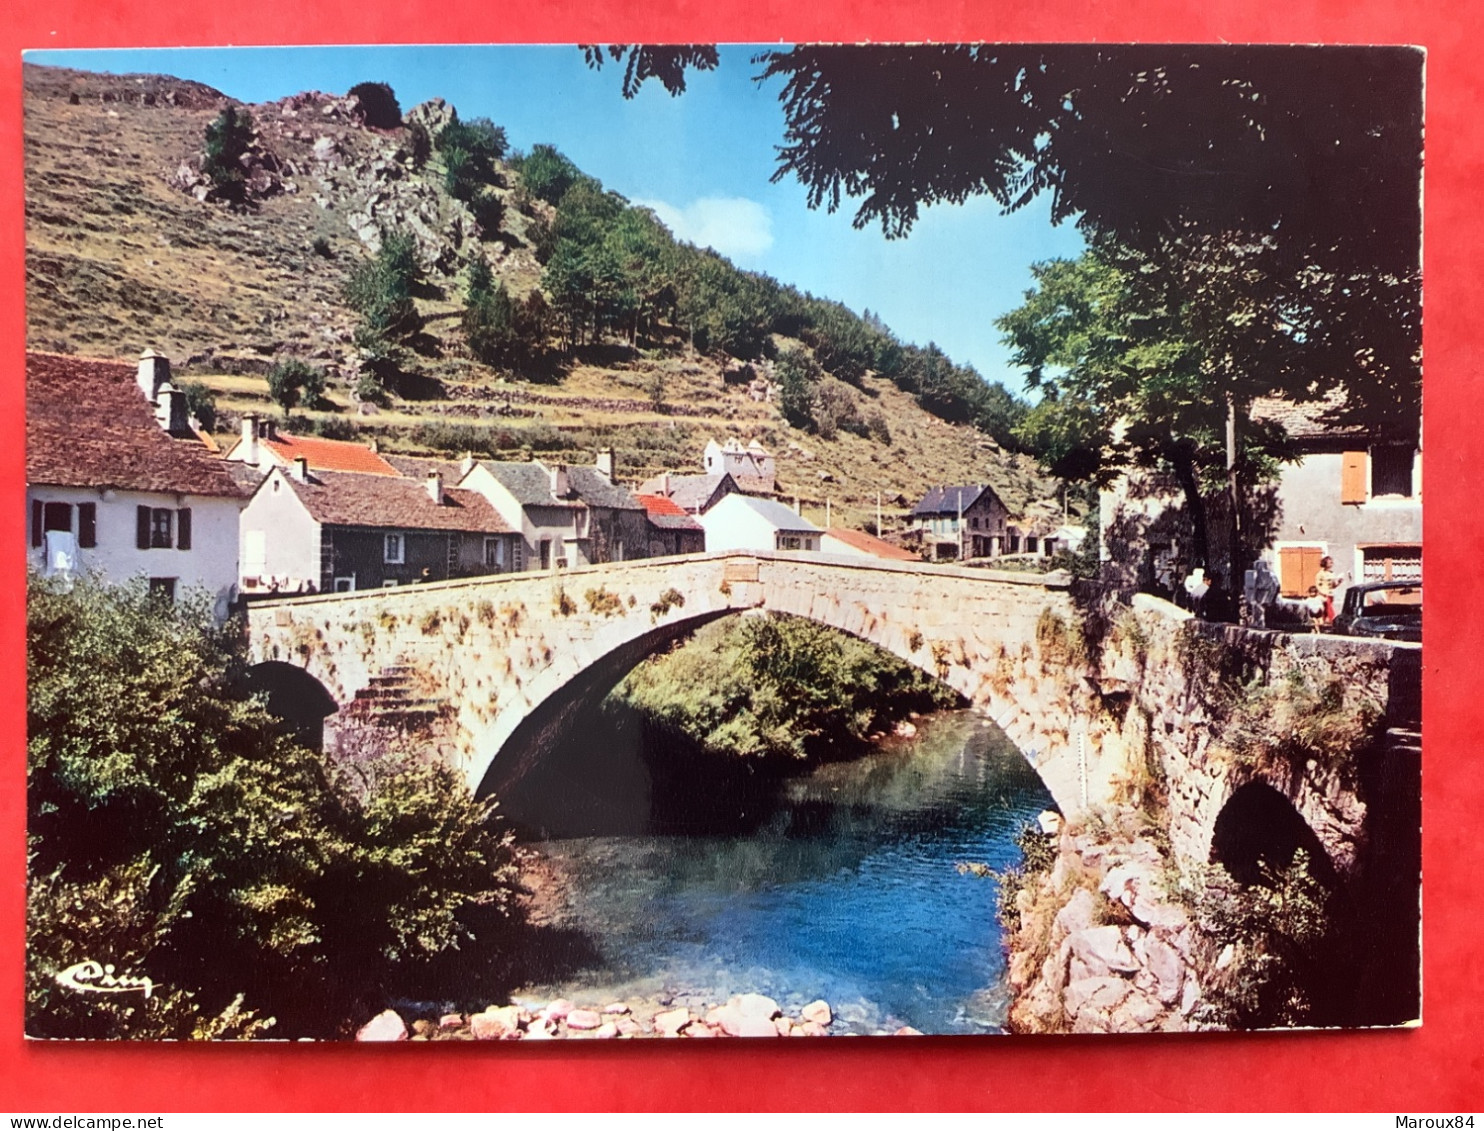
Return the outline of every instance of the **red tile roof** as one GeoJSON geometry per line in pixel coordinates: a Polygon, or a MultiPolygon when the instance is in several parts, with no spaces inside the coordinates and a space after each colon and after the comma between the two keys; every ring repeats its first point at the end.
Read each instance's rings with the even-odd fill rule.
{"type": "Polygon", "coordinates": [[[272,438],[259,440],[286,464],[292,464],[296,458],[305,457],[309,469],[395,476],[401,474],[389,462],[364,444],[316,437],[299,437],[281,433],[272,438]]]}
{"type": "Polygon", "coordinates": [[[491,534],[512,533],[485,497],[475,491],[444,487],[444,503],[435,505],[424,482],[403,477],[341,472],[318,472],[311,475],[308,482],[300,482],[286,472],[280,474],[316,521],[322,524],[412,530],[444,530],[491,534]]]}
{"type": "Polygon", "coordinates": [[[669,498],[655,495],[635,494],[636,500],[644,506],[648,518],[653,525],[662,529],[671,529],[705,531],[703,527],[679,505],[669,498]]]}
{"type": "Polygon", "coordinates": [[[874,556],[889,560],[922,562],[921,556],[893,545],[862,531],[833,527],[825,531],[827,535],[874,556]]]}
{"type": "Polygon", "coordinates": [[[240,498],[245,494],[222,464],[197,438],[174,438],[162,429],[137,382],[137,368],[129,363],[31,352],[27,356],[27,482],[52,486],[112,487],[120,489],[240,498]]]}

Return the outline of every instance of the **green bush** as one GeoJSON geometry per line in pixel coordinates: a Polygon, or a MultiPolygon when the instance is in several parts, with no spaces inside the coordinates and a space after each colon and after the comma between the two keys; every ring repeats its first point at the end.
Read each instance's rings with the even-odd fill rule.
{"type": "Polygon", "coordinates": [[[348,95],[359,99],[359,116],[364,125],[381,129],[395,129],[401,125],[402,111],[392,88],[384,82],[362,82],[350,88],[348,95]]]}
{"type": "Polygon", "coordinates": [[[536,144],[529,153],[514,163],[519,170],[525,189],[531,196],[555,205],[581,175],[576,166],[551,145],[536,144]]]}
{"type": "Polygon", "coordinates": [[[270,397],[283,409],[285,417],[297,406],[313,407],[323,395],[325,387],[324,373],[296,357],[276,360],[267,373],[267,380],[270,397]]]}
{"type": "Polygon", "coordinates": [[[510,917],[516,881],[509,840],[453,771],[392,748],[341,772],[298,744],[244,691],[241,627],[215,625],[203,600],[162,603],[142,583],[112,588],[85,578],[70,588],[32,577],[28,605],[28,842],[27,1033],[55,1038],[163,1038],[332,1036],[376,1009],[442,954],[468,940],[473,915],[510,917]],[[79,994],[56,980],[59,972],[89,959],[154,983],[152,994],[79,994]]]}
{"type": "Polygon", "coordinates": [[[925,711],[952,705],[957,699],[950,690],[880,649],[807,620],[771,614],[763,617],[746,617],[703,628],[686,645],[637,667],[613,693],[617,702],[681,731],[718,755],[794,761],[817,757],[862,744],[868,736],[913,710],[925,711]]]}
{"type": "Polygon", "coordinates": [[[253,140],[254,128],[251,115],[228,105],[206,128],[202,171],[211,181],[219,198],[238,205],[246,200],[246,181],[241,159],[248,151],[253,140]]]}

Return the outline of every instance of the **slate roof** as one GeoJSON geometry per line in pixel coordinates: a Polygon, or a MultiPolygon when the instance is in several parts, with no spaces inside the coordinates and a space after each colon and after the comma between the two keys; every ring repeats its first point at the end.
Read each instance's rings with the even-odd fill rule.
{"type": "Polygon", "coordinates": [[[268,448],[286,464],[292,464],[295,459],[303,457],[311,470],[320,470],[396,476],[401,473],[384,458],[364,444],[316,437],[299,437],[280,433],[272,438],[262,438],[258,442],[268,448]]]}
{"type": "Polygon", "coordinates": [[[132,490],[241,498],[247,494],[197,437],[175,438],[163,431],[137,383],[137,367],[129,363],[36,353],[27,354],[27,482],[53,486],[109,487],[132,490]]]}
{"type": "Polygon", "coordinates": [[[594,467],[568,467],[569,480],[579,499],[590,507],[638,511],[644,508],[627,489],[614,484],[594,467]]]}
{"type": "Polygon", "coordinates": [[[485,498],[476,491],[444,487],[442,506],[433,503],[424,482],[400,476],[327,471],[312,473],[305,483],[286,473],[279,473],[316,521],[324,525],[353,526],[408,530],[451,531],[491,534],[512,532],[485,498]]]}
{"type": "Polygon", "coordinates": [[[769,522],[776,530],[823,534],[822,530],[787,506],[774,500],[738,494],[728,498],[737,498],[741,504],[747,506],[769,522]]]}
{"type": "Polygon", "coordinates": [[[703,510],[716,493],[725,479],[731,478],[726,472],[713,474],[670,475],[668,481],[669,494],[665,496],[665,475],[656,476],[640,485],[639,492],[646,494],[668,497],[687,513],[695,514],[703,510]]]}
{"type": "Polygon", "coordinates": [[[480,461],[479,465],[489,471],[491,475],[507,489],[521,506],[572,506],[572,500],[557,500],[552,493],[550,472],[538,462],[480,461]]]}
{"type": "Polygon", "coordinates": [[[649,522],[658,529],[669,530],[704,531],[704,527],[672,500],[663,496],[640,494],[634,497],[645,509],[649,522]]]}
{"type": "Polygon", "coordinates": [[[919,516],[945,514],[957,515],[960,511],[967,511],[986,494],[992,498],[997,498],[990,487],[983,485],[964,485],[931,487],[910,512],[912,516],[919,516]]]}
{"type": "Polygon", "coordinates": [[[825,532],[828,536],[878,558],[901,561],[921,562],[921,556],[891,544],[862,531],[832,527],[825,532]]]}

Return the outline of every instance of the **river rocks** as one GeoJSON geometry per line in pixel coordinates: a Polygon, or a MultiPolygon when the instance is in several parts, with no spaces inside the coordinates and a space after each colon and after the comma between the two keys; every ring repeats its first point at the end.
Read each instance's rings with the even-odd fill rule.
{"type": "Polygon", "coordinates": [[[481,1013],[473,1015],[470,1019],[470,1028],[476,1040],[497,1040],[518,1038],[520,1029],[520,1019],[518,1007],[510,1006],[497,1008],[492,1006],[481,1013]]]}
{"type": "Polygon", "coordinates": [[[833,1015],[828,1002],[819,999],[803,1007],[800,1012],[801,1019],[806,1022],[813,1022],[823,1027],[827,1027],[832,1023],[833,1015]]]}
{"type": "MultiPolygon", "coordinates": [[[[724,1004],[711,1007],[698,1004],[662,1006],[686,994],[666,994],[639,1002],[612,1001],[598,1008],[579,1007],[561,998],[542,1008],[521,1005],[491,1006],[467,1017],[451,1011],[437,1020],[414,1021],[415,1040],[536,1040],[573,1039],[618,1040],[644,1038],[811,1037],[828,1036],[838,1017],[828,1001],[817,999],[800,1008],[796,1017],[781,1008],[774,998],[754,993],[735,995],[724,1004]]],[[[401,1022],[393,1010],[376,1019],[378,1030],[393,1034],[401,1022]]],[[[407,1039],[390,1035],[381,1038],[365,1037],[357,1039],[407,1039]]]]}
{"type": "Polygon", "coordinates": [[[906,720],[902,720],[893,728],[893,734],[899,738],[910,738],[916,736],[918,728],[912,723],[906,720]]]}
{"type": "Polygon", "coordinates": [[[732,997],[726,1005],[710,1011],[705,1018],[708,1025],[720,1028],[730,1036],[760,1037],[780,1035],[773,1019],[778,1017],[781,1011],[773,999],[757,994],[745,994],[732,997]]]}
{"type": "Polygon", "coordinates": [[[407,1026],[396,1011],[388,1009],[374,1017],[357,1031],[355,1040],[367,1042],[400,1041],[409,1039],[409,1032],[407,1026]]]}

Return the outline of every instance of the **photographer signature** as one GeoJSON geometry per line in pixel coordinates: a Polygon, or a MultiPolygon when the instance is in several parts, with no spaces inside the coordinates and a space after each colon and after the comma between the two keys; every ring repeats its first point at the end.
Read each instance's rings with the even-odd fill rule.
{"type": "Polygon", "coordinates": [[[155,985],[150,978],[115,973],[115,967],[111,964],[103,964],[90,960],[67,967],[55,976],[56,982],[65,987],[86,993],[117,993],[142,992],[146,1000],[150,997],[155,985]]]}

